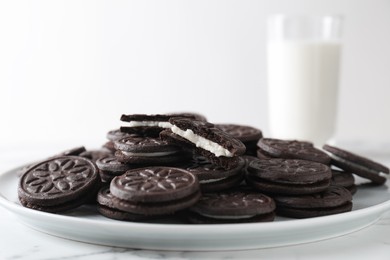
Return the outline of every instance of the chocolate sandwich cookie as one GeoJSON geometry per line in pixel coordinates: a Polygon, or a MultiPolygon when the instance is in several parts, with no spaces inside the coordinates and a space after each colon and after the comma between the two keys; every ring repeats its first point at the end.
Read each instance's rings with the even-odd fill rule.
{"type": "Polygon", "coordinates": [[[49,159],[34,165],[25,172],[19,180],[18,195],[21,204],[26,207],[43,211],[52,212],[56,213],[75,208],[89,201],[92,195],[94,198],[99,187],[100,181],[98,173],[98,169],[94,163],[84,158],[76,156],[62,156],[49,159]]]}
{"type": "Polygon", "coordinates": [[[355,184],[355,179],[352,173],[350,173],[343,171],[332,169],[332,172],[331,185],[336,186],[341,186],[347,189],[352,193],[350,194],[355,194],[357,190],[357,186],[355,184]]]}
{"type": "Polygon", "coordinates": [[[291,159],[299,159],[312,161],[321,163],[329,165],[330,161],[330,157],[324,152],[314,147],[312,143],[304,141],[290,140],[284,140],[268,138],[262,138],[258,143],[259,149],[264,153],[269,156],[276,158],[291,159]]]}
{"type": "Polygon", "coordinates": [[[266,154],[259,148],[257,148],[256,155],[257,158],[262,159],[271,159],[274,158],[266,154]]]}
{"type": "Polygon", "coordinates": [[[80,154],[79,156],[86,158],[94,162],[96,162],[98,159],[112,155],[112,153],[110,150],[106,149],[102,148],[104,149],[88,150],[80,154]]]}
{"type": "Polygon", "coordinates": [[[320,163],[310,161],[290,159],[274,159],[262,160],[259,159],[251,161],[247,169],[246,182],[253,187],[264,193],[281,194],[308,194],[320,192],[327,189],[330,184],[330,180],[332,175],[330,167],[320,163]]]}
{"type": "Polygon", "coordinates": [[[173,144],[180,145],[188,149],[193,151],[197,154],[205,157],[213,163],[225,169],[231,169],[236,167],[239,162],[239,156],[245,153],[245,146],[242,142],[221,130],[210,123],[202,121],[199,121],[182,118],[171,118],[170,122],[172,125],[171,130],[165,130],[159,134],[161,138],[173,144]]]}
{"type": "Polygon", "coordinates": [[[162,140],[157,137],[146,136],[142,136],[134,134],[130,135],[114,142],[115,148],[117,149],[115,156],[119,162],[125,163],[147,165],[169,165],[188,159],[190,156],[190,154],[184,151],[178,146],[170,144],[166,141],[162,140]]]}
{"type": "Polygon", "coordinates": [[[258,129],[250,126],[245,125],[231,124],[215,124],[216,127],[229,134],[242,142],[246,147],[246,152],[244,153],[251,155],[256,155],[257,147],[257,142],[262,138],[262,134],[261,130],[258,129]]]}
{"type": "Polygon", "coordinates": [[[146,215],[163,215],[172,214],[177,211],[190,207],[198,201],[200,197],[199,184],[197,177],[188,171],[179,168],[161,167],[147,167],[128,171],[124,174],[113,179],[110,184],[110,191],[114,198],[111,201],[111,207],[123,211],[135,214],[146,215]]]}
{"type": "Polygon", "coordinates": [[[100,171],[99,172],[102,182],[109,182],[116,176],[122,175],[124,173],[128,170],[136,167],[123,163],[119,162],[115,156],[107,156],[101,158],[96,161],[96,164],[100,171]]]}
{"type": "Polygon", "coordinates": [[[340,186],[331,186],[323,192],[309,195],[289,196],[285,196],[277,195],[273,196],[277,206],[276,212],[279,215],[295,218],[306,218],[322,216],[340,213],[350,211],[352,210],[352,195],[348,190],[340,186]]]}
{"type": "Polygon", "coordinates": [[[97,197],[98,206],[97,207],[98,212],[104,216],[112,219],[128,221],[145,221],[155,219],[161,217],[158,215],[145,215],[132,213],[120,210],[115,208],[113,201],[118,199],[113,196],[110,191],[109,186],[104,186],[99,190],[97,197]]]}
{"type": "Polygon", "coordinates": [[[203,192],[214,192],[223,190],[228,189],[237,185],[241,183],[244,178],[244,172],[245,160],[241,157],[238,164],[234,169],[226,170],[212,163],[204,157],[195,155],[193,157],[188,163],[182,164],[177,167],[187,170],[196,175],[199,181],[201,190],[203,192]]]}
{"type": "Polygon", "coordinates": [[[372,183],[380,185],[385,183],[387,179],[383,174],[389,174],[389,168],[381,164],[351,152],[347,151],[343,149],[328,145],[324,145],[323,148],[326,151],[330,153],[331,160],[331,164],[335,166],[348,172],[350,172],[360,176],[361,177],[371,180],[372,183]]]}
{"type": "Polygon", "coordinates": [[[274,221],[274,216],[275,204],[272,198],[260,193],[247,190],[237,189],[224,192],[210,193],[204,193],[198,202],[188,210],[187,217],[189,222],[199,224],[213,224],[236,223],[263,222],[266,221],[274,221]]]}
{"type": "Polygon", "coordinates": [[[124,122],[128,122],[128,126],[123,126],[119,129],[123,132],[129,133],[133,133],[148,136],[157,137],[162,130],[166,129],[170,129],[172,126],[169,120],[174,117],[178,117],[187,118],[194,120],[198,120],[205,121],[204,117],[198,114],[190,113],[174,113],[170,114],[156,114],[152,115],[140,114],[125,115],[125,114],[121,116],[120,120],[124,122]]]}
{"type": "Polygon", "coordinates": [[[103,147],[103,148],[107,149],[113,153],[115,153],[116,150],[114,146],[114,141],[118,140],[125,137],[129,135],[128,133],[123,132],[119,129],[115,129],[109,131],[106,136],[109,141],[104,144],[103,147]]]}

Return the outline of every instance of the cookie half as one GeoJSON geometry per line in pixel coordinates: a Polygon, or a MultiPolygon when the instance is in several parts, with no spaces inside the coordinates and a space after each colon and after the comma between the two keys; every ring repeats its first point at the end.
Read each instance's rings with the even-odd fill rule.
{"type": "Polygon", "coordinates": [[[134,133],[149,136],[157,136],[162,130],[166,129],[170,129],[173,125],[168,121],[174,117],[178,117],[187,118],[195,120],[206,121],[205,117],[199,114],[193,113],[172,113],[168,114],[154,114],[150,115],[146,114],[127,114],[129,115],[123,114],[120,119],[120,120],[124,122],[128,122],[128,126],[123,126],[119,129],[123,132],[128,133],[134,133]]]}
{"type": "Polygon", "coordinates": [[[160,137],[172,143],[186,147],[199,155],[206,157],[207,159],[221,167],[226,169],[230,169],[236,167],[239,161],[238,156],[243,155],[246,149],[245,146],[242,142],[226,133],[208,122],[192,120],[183,118],[173,118],[169,120],[172,125],[171,130],[166,130],[160,133],[160,137]]]}

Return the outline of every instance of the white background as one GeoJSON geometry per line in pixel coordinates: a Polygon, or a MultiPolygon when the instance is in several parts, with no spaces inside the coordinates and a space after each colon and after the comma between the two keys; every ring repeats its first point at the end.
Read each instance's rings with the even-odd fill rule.
{"type": "Polygon", "coordinates": [[[339,103],[339,111],[336,139],[369,142],[390,142],[389,103],[390,91],[390,0],[341,0],[225,1],[69,1],[0,1],[0,117],[1,121],[0,145],[12,147],[56,143],[65,144],[69,147],[80,144],[98,146],[105,142],[105,132],[121,125],[119,118],[122,113],[158,113],[182,111],[195,111],[206,115],[210,121],[248,124],[262,129],[266,136],[268,131],[267,120],[266,57],[265,48],[266,36],[265,19],[269,13],[311,13],[315,14],[336,13],[346,17],[339,103]]]}

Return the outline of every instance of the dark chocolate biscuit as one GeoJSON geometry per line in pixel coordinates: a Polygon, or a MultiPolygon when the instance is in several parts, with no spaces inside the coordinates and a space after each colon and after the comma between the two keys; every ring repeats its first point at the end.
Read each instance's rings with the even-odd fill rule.
{"type": "Polygon", "coordinates": [[[216,127],[229,134],[236,138],[244,143],[247,142],[257,142],[261,137],[262,139],[262,131],[256,128],[249,126],[245,125],[231,124],[215,124],[216,127]]]}
{"type": "Polygon", "coordinates": [[[157,165],[167,165],[181,161],[187,159],[190,155],[184,151],[178,146],[173,145],[157,137],[145,136],[141,136],[133,134],[113,142],[117,150],[115,155],[120,162],[136,164],[157,165]]]}
{"type": "Polygon", "coordinates": [[[100,158],[96,161],[96,164],[100,170],[112,172],[124,172],[132,168],[130,165],[122,163],[117,160],[115,156],[108,156],[100,158]]]}
{"type": "Polygon", "coordinates": [[[119,162],[115,156],[108,156],[100,158],[96,162],[96,164],[100,171],[99,172],[102,181],[105,182],[109,182],[116,176],[122,175],[125,172],[130,169],[132,169],[137,168],[128,164],[126,164],[119,162]]]}
{"type": "Polygon", "coordinates": [[[80,147],[75,147],[64,151],[55,156],[55,157],[62,156],[78,156],[87,150],[86,149],[84,146],[78,146],[80,147]]]}
{"type": "Polygon", "coordinates": [[[139,202],[158,202],[169,201],[183,198],[195,193],[199,190],[199,183],[197,177],[188,171],[179,168],[161,167],[148,167],[128,171],[124,174],[113,179],[110,185],[111,193],[116,197],[123,200],[129,200],[139,202]]]}
{"type": "Polygon", "coordinates": [[[160,135],[160,137],[171,142],[182,145],[192,150],[198,154],[207,158],[212,162],[226,169],[234,168],[238,163],[238,156],[244,154],[246,148],[242,142],[226,133],[208,122],[192,120],[184,118],[171,118],[170,123],[172,124],[171,131],[167,130],[163,131],[160,135]]]}
{"type": "Polygon", "coordinates": [[[344,204],[336,207],[328,208],[303,208],[281,207],[277,207],[277,215],[293,218],[310,218],[331,215],[338,214],[351,211],[353,206],[352,202],[348,202],[344,204]]]}
{"type": "Polygon", "coordinates": [[[94,162],[95,162],[99,159],[104,157],[112,155],[112,152],[107,149],[100,149],[96,150],[88,150],[80,154],[79,156],[86,158],[94,162]]]}
{"type": "Polygon", "coordinates": [[[328,145],[324,145],[323,148],[326,151],[330,153],[331,160],[331,164],[336,166],[341,169],[353,173],[362,177],[370,180],[374,183],[380,185],[386,182],[387,178],[380,174],[389,174],[389,168],[381,164],[351,152],[347,151],[343,149],[328,145]]]}
{"type": "Polygon", "coordinates": [[[215,126],[218,128],[231,135],[242,142],[246,147],[246,154],[256,155],[257,147],[257,143],[262,136],[262,132],[258,129],[250,126],[245,125],[231,124],[216,124],[215,126]]]}
{"type": "Polygon", "coordinates": [[[352,196],[350,192],[345,188],[340,186],[331,186],[324,191],[320,193],[312,194],[308,195],[290,196],[285,196],[277,195],[273,196],[277,206],[277,214],[289,217],[298,218],[302,218],[322,216],[327,215],[349,211],[352,209],[352,196]]]}
{"type": "Polygon", "coordinates": [[[275,204],[272,198],[260,193],[246,190],[235,189],[230,191],[214,193],[209,193],[203,194],[200,200],[193,206],[189,210],[189,221],[196,223],[239,223],[259,221],[273,221],[273,212],[275,209],[275,204]]]}
{"type": "Polygon", "coordinates": [[[246,174],[245,179],[246,183],[255,189],[261,192],[268,194],[289,194],[294,195],[307,194],[311,194],[321,192],[327,189],[330,184],[330,180],[323,181],[315,183],[309,184],[290,184],[273,182],[265,180],[250,174],[246,174]]]}
{"type": "Polygon", "coordinates": [[[123,132],[119,129],[113,129],[115,130],[110,130],[107,134],[106,136],[109,141],[115,141],[125,137],[129,134],[128,133],[123,132]]]}
{"type": "Polygon", "coordinates": [[[205,121],[204,117],[198,114],[188,113],[173,113],[171,114],[156,114],[152,115],[142,114],[122,115],[120,120],[129,123],[129,126],[121,126],[121,131],[128,133],[134,133],[148,136],[152,136],[156,137],[162,130],[171,128],[172,126],[169,120],[174,117],[188,118],[192,120],[196,120],[205,121]]]}
{"type": "Polygon", "coordinates": [[[331,184],[337,186],[347,187],[351,186],[355,184],[355,179],[352,173],[349,173],[347,172],[334,169],[332,169],[332,173],[331,184]]]}
{"type": "Polygon", "coordinates": [[[169,113],[168,115],[172,117],[182,117],[196,120],[203,121],[207,121],[207,118],[205,116],[198,113],[188,112],[181,112],[177,113],[169,113]]]}
{"type": "Polygon", "coordinates": [[[262,138],[258,143],[259,148],[266,154],[270,156],[275,158],[292,159],[299,159],[312,161],[321,163],[329,165],[330,161],[330,157],[324,152],[314,147],[312,143],[303,141],[289,140],[285,140],[266,138],[262,138]]]}
{"type": "Polygon", "coordinates": [[[115,200],[119,200],[113,196],[110,191],[109,186],[104,186],[106,187],[102,187],[98,193],[97,197],[98,207],[98,212],[104,216],[112,219],[130,221],[142,221],[154,219],[158,217],[158,215],[149,215],[137,214],[124,211],[115,208],[114,203],[111,201],[115,200]]]}
{"type": "Polygon", "coordinates": [[[69,209],[80,205],[77,201],[83,201],[84,198],[89,198],[89,194],[97,192],[96,188],[99,184],[98,168],[91,161],[81,157],[71,156],[61,156],[44,161],[36,164],[27,170],[19,180],[18,195],[20,200],[23,205],[36,209],[44,210],[50,208],[55,208],[54,213],[63,209],[69,209]],[[67,203],[73,205],[68,207],[67,203]]]}
{"type": "Polygon", "coordinates": [[[274,158],[268,155],[259,148],[257,146],[256,154],[255,156],[260,159],[271,159],[274,158]]]}
{"type": "Polygon", "coordinates": [[[105,143],[102,146],[103,149],[107,149],[108,150],[112,153],[114,154],[116,150],[115,146],[114,148],[114,143],[113,141],[109,141],[105,143]]]}
{"type": "Polygon", "coordinates": [[[226,170],[212,163],[204,157],[201,156],[193,155],[193,158],[188,162],[184,164],[179,165],[176,167],[182,168],[189,171],[197,176],[200,184],[201,192],[212,192],[219,191],[233,187],[239,184],[244,178],[244,172],[245,160],[241,157],[238,164],[234,169],[226,170]]]}
{"type": "Polygon", "coordinates": [[[257,159],[251,161],[247,169],[246,182],[250,185],[259,190],[266,193],[297,194],[307,194],[319,192],[324,190],[329,186],[331,177],[331,169],[326,165],[310,161],[290,159],[271,159],[265,160],[257,159]]]}

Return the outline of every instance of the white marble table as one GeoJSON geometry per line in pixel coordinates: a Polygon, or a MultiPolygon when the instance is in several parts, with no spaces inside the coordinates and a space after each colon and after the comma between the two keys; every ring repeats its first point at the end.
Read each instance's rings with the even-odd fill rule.
{"type": "MultiPolygon", "coordinates": [[[[356,232],[339,237],[322,241],[292,246],[265,249],[242,251],[208,252],[183,252],[138,250],[108,247],[77,242],[52,236],[36,231],[18,222],[16,218],[0,206],[0,259],[89,259],[93,260],[104,259],[191,259],[199,258],[204,259],[221,259],[225,258],[242,259],[343,259],[390,259],[390,212],[386,213],[379,221],[372,225],[356,232]]],[[[29,161],[49,155],[53,152],[62,150],[63,146],[51,146],[38,149],[21,149],[17,147],[6,147],[0,148],[0,173],[29,161]]],[[[385,164],[390,166],[390,150],[388,145],[371,145],[355,143],[349,146],[353,149],[378,160],[385,164]]]]}

